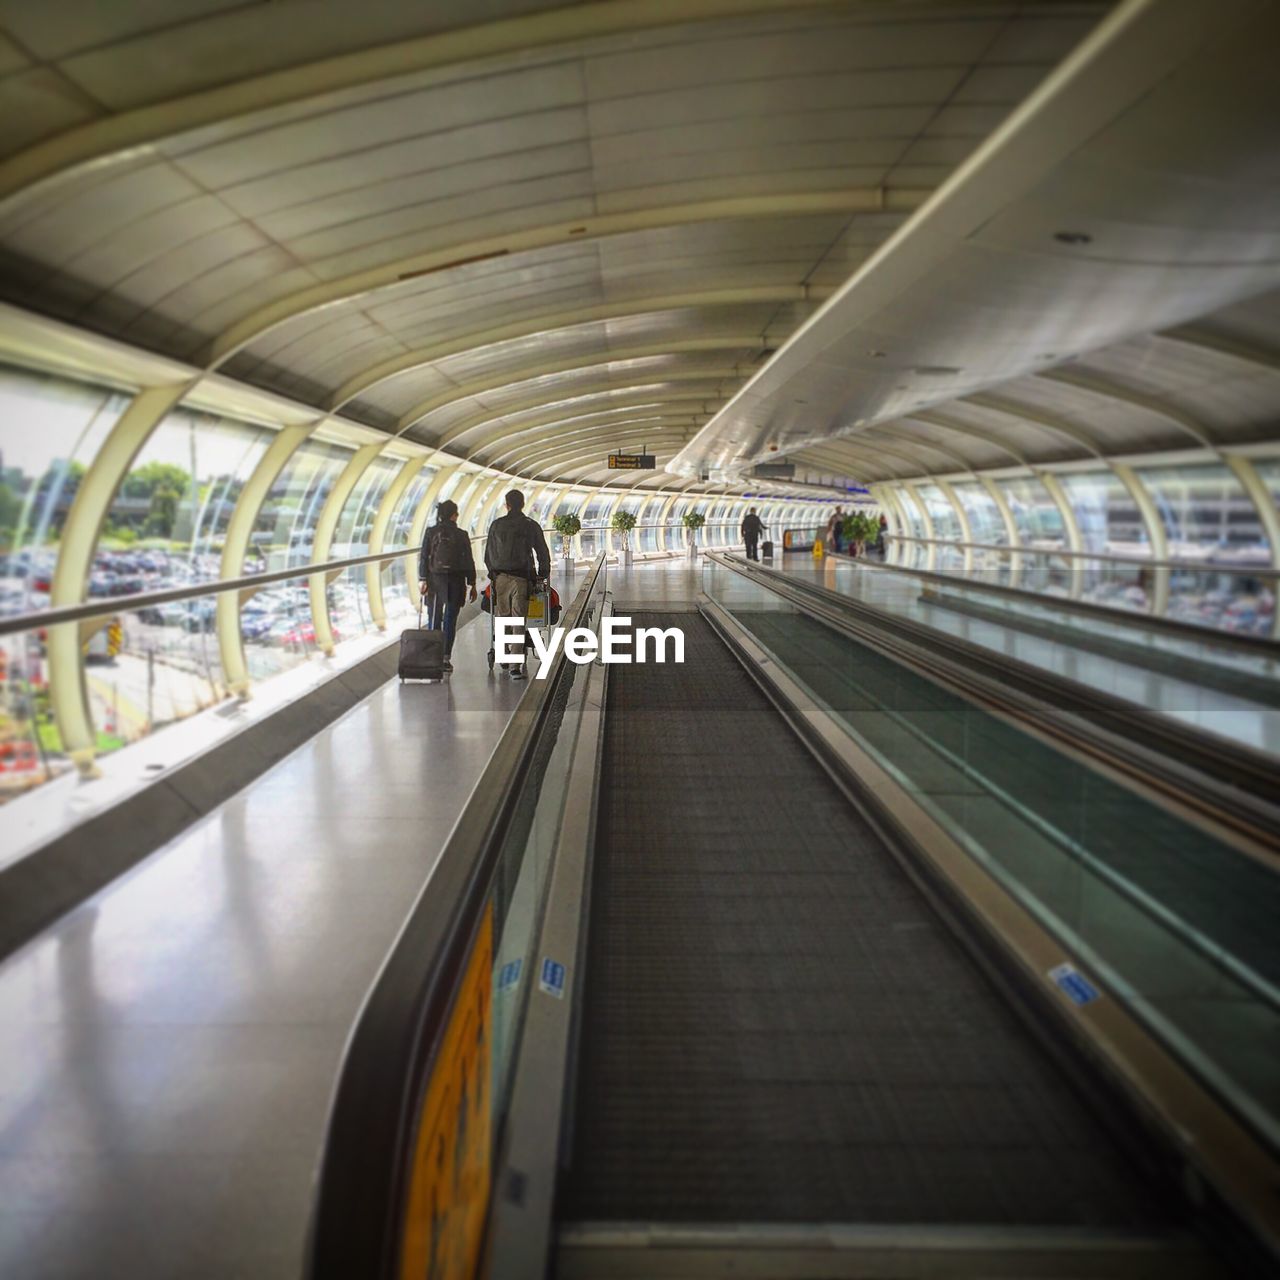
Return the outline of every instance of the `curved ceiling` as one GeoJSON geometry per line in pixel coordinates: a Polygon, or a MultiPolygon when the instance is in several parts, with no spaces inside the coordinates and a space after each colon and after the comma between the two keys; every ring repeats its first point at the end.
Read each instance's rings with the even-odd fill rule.
{"type": "Polygon", "coordinates": [[[255,6],[221,0],[70,0],[44,8],[0,0],[0,292],[9,300],[410,438],[484,461],[507,455],[518,474],[596,476],[605,453],[652,412],[658,456],[665,460],[899,229],[1095,25],[1107,6],[1089,3],[886,4],[855,0],[799,6],[780,0],[629,0],[559,7],[530,0],[488,0],[474,5],[294,0],[255,6]],[[607,398],[631,406],[603,422],[585,416],[607,398]]]}
{"type": "Polygon", "coordinates": [[[1164,0],[1119,7],[890,242],[865,264],[704,429],[674,465],[685,474],[738,468],[781,452],[820,473],[840,467],[867,481],[895,476],[894,460],[920,475],[1191,449],[1205,456],[1280,441],[1275,412],[1280,401],[1280,225],[1280,178],[1275,147],[1280,91],[1271,53],[1280,41],[1280,5],[1243,0],[1164,0]]]}

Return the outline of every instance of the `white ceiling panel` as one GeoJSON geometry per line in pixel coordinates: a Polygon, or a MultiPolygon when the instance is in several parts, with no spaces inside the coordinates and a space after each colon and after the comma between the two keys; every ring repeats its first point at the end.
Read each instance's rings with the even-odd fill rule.
{"type": "MultiPolygon", "coordinates": [[[[424,33],[553,6],[540,0],[486,0],[476,3],[310,0],[246,6],[211,0],[123,0],[117,7],[67,0],[76,31],[13,0],[0,0],[0,27],[29,32],[56,99],[24,114],[32,86],[11,97],[19,119],[0,124],[0,147],[138,104],[386,42],[391,76],[233,111],[133,149],[122,146],[0,207],[0,293],[170,353],[203,358],[217,338],[274,303],[282,307],[225,370],[320,405],[385,362],[425,352],[429,362],[368,387],[348,410],[382,425],[457,382],[500,381],[436,412],[418,439],[479,412],[513,414],[523,402],[606,404],[642,380],[666,406],[737,386],[723,370],[789,340],[830,292],[920,242],[905,213],[741,216],[681,224],[680,205],[884,189],[902,196],[941,188],[1094,26],[1106,6],[1068,3],[783,7],[768,13],[615,32],[562,43],[415,69],[395,44],[424,33]],[[543,230],[566,241],[396,280],[394,263],[543,230]],[[572,242],[570,227],[622,212],[658,223],[644,230],[572,242]],[[774,300],[674,307],[663,300],[770,289],[774,300]],[[641,346],[656,354],[578,370],[571,363],[641,346]],[[681,343],[733,340],[733,350],[678,352],[681,343]],[[555,362],[566,368],[530,381],[520,372],[555,362]]],[[[1000,440],[1042,462],[1089,456],[1070,432],[1088,432],[1106,453],[1192,445],[1188,421],[1225,442],[1259,439],[1275,416],[1277,369],[1221,348],[1280,349],[1280,291],[1254,305],[1236,299],[1267,287],[1280,163],[1259,120],[1280,117],[1268,38],[1216,47],[1247,0],[1222,0],[1192,56],[1154,77],[1148,98],[1097,122],[1022,191],[997,171],[971,207],[952,192],[948,206],[970,216],[960,253],[914,257],[877,305],[834,341],[809,350],[785,410],[762,427],[770,436],[854,430],[861,474],[875,474],[875,449],[905,451],[928,470],[1008,465],[1000,440]],[[1143,336],[1160,323],[1213,327],[1216,349],[1143,336]],[[976,437],[909,415],[932,406],[976,437]],[[1226,96],[1209,68],[1224,56],[1234,66],[1226,96]],[[1070,371],[1110,384],[1112,395],[1064,381],[1070,371]],[[1080,225],[1092,243],[1062,246],[1053,236],[1080,225]],[[1065,360],[1064,380],[1036,375],[1065,360]]],[[[1086,96],[1062,130],[1042,102],[1027,127],[1051,151],[1099,102],[1086,96]]],[[[1130,65],[1117,61],[1100,94],[1168,52],[1149,39],[1130,65]]],[[[8,67],[29,76],[24,54],[0,35],[0,120],[8,67]]],[[[788,361],[774,356],[762,377],[781,387],[788,361]]],[[[1170,0],[1149,21],[1196,7],[1170,0]]],[[[902,473],[906,465],[886,452],[880,474],[902,473]]],[[[592,448],[590,423],[571,446],[592,448]]]]}
{"type": "MultiPolygon", "coordinates": [[[[1035,106],[1016,117],[986,154],[907,225],[888,251],[873,257],[809,327],[786,347],[679,459],[686,472],[766,457],[772,444],[795,450],[816,438],[850,432],[990,387],[1033,414],[1051,412],[1090,430],[1108,452],[1194,445],[1184,422],[1139,403],[1066,390],[1023,375],[1158,328],[1177,324],[1280,283],[1280,236],[1273,217],[1280,185],[1273,121],[1280,118],[1280,89],[1266,52],[1280,35],[1280,11],[1241,3],[1211,12],[1189,4],[1128,8],[1035,106]]],[[[940,110],[929,132],[993,127],[996,120],[971,117],[991,108],[953,105],[940,110]]]]}

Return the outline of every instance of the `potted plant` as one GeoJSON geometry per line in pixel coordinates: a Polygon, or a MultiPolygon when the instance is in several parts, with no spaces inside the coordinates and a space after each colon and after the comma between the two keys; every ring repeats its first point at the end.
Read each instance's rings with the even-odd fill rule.
{"type": "Polygon", "coordinates": [[[691,560],[697,556],[697,532],[705,523],[705,516],[698,512],[693,511],[685,513],[682,518],[682,522],[688,531],[688,553],[691,560]]]}
{"type": "Polygon", "coordinates": [[[871,515],[861,512],[854,512],[847,516],[843,523],[844,537],[854,556],[864,554],[866,545],[870,541],[874,541],[879,531],[878,521],[871,515]]]}
{"type": "Polygon", "coordinates": [[[572,561],[572,540],[581,531],[582,523],[578,515],[573,513],[566,513],[555,516],[552,522],[554,531],[561,536],[563,556],[566,562],[572,561]]]}
{"type": "Polygon", "coordinates": [[[622,535],[622,558],[624,565],[629,565],[631,561],[630,533],[637,523],[637,518],[635,514],[630,512],[619,510],[612,516],[611,525],[613,530],[622,535]]]}

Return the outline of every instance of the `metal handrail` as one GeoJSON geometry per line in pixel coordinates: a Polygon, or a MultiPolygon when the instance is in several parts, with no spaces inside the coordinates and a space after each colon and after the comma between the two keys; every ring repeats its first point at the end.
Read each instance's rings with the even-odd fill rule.
{"type": "Polygon", "coordinates": [[[1270,656],[1278,651],[1276,641],[1253,634],[1227,631],[1212,626],[1097,602],[1050,595],[1043,591],[984,581],[976,574],[930,570],[866,558],[848,560],[848,564],[877,572],[905,574],[929,584],[965,592],[974,592],[1017,601],[1047,609],[1101,620],[1134,630],[1165,634],[1199,644],[1270,656]]]}
{"type": "MultiPolygon", "coordinates": [[[[361,1010],[344,1054],[325,1135],[304,1271],[309,1280],[390,1280],[399,1274],[399,1247],[421,1105],[436,1065],[456,993],[490,893],[498,859],[567,665],[563,647],[548,678],[529,684],[424,885],[361,1010]]],[[[606,557],[600,555],[565,615],[566,630],[580,624],[604,583],[606,557]]]]}
{"type": "Polygon", "coordinates": [[[1230,565],[1210,561],[1162,560],[1105,552],[1077,551],[1066,548],[1003,544],[987,544],[886,533],[886,541],[892,541],[1006,553],[1010,555],[1039,556],[1057,556],[1071,559],[1129,564],[1146,568],[1177,570],[1201,570],[1257,576],[1280,577],[1280,570],[1270,565],[1256,566],[1230,565]]]}
{"type": "MultiPolygon", "coordinates": [[[[0,636],[120,614],[169,603],[177,603],[232,591],[245,590],[368,564],[394,560],[418,553],[419,546],[405,546],[395,550],[321,562],[228,579],[110,597],[101,597],[76,604],[12,615],[0,619],[0,636]]],[[[632,531],[674,527],[661,524],[636,525],[632,531]]],[[[584,526],[580,532],[608,531],[610,525],[584,526]]],[[[703,528],[733,525],[732,521],[707,522],[703,528]]],[[[487,533],[469,535],[473,544],[487,540],[487,533]]],[[[555,534],[552,528],[544,528],[545,534],[555,534]]]]}
{"type": "Polygon", "coordinates": [[[0,636],[50,626],[134,611],[138,609],[256,587],[297,578],[304,578],[354,566],[402,558],[417,553],[418,547],[405,547],[397,550],[311,564],[193,585],[96,599],[82,603],[0,618],[0,636]]]}

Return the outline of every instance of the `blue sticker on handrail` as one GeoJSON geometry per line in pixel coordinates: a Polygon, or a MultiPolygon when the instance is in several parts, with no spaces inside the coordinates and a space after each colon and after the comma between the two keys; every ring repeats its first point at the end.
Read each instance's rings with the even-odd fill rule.
{"type": "Polygon", "coordinates": [[[1101,998],[1101,993],[1069,963],[1064,963],[1049,971],[1049,977],[1074,1004],[1082,1006],[1101,998]]]}
{"type": "Polygon", "coordinates": [[[517,958],[503,965],[499,972],[496,986],[499,993],[504,992],[516,986],[520,978],[523,962],[522,958],[517,958]]]}
{"type": "Polygon", "coordinates": [[[556,998],[563,998],[565,985],[566,973],[565,966],[546,956],[543,960],[539,980],[539,987],[543,992],[556,998]]]}

